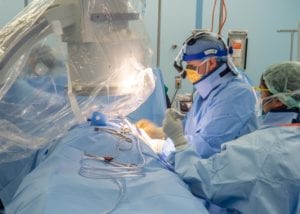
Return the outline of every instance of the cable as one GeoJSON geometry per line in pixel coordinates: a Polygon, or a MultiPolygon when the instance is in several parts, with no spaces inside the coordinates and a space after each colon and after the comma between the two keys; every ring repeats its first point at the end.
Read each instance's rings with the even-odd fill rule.
{"type": "Polygon", "coordinates": [[[214,22],[215,11],[217,0],[214,0],[213,8],[212,13],[212,19],[211,28],[211,32],[213,32],[214,22]]]}
{"type": "MultiPolygon", "coordinates": [[[[114,121],[119,123],[119,128],[103,127],[96,127],[98,131],[104,132],[110,135],[116,136],[118,140],[115,142],[120,145],[126,142],[131,144],[131,147],[127,151],[131,150],[136,146],[137,153],[142,160],[141,163],[124,163],[117,161],[114,157],[108,156],[99,156],[85,152],[80,162],[81,165],[78,173],[82,176],[87,178],[96,179],[110,179],[118,186],[119,190],[119,194],[114,204],[110,210],[103,212],[106,213],[112,213],[118,206],[124,197],[126,191],[126,187],[125,178],[134,177],[138,177],[145,176],[145,173],[143,172],[143,168],[146,162],[145,158],[142,152],[142,150],[138,136],[138,129],[133,125],[125,118],[118,118],[118,120],[115,119],[114,121]]],[[[122,149],[118,146],[118,151],[125,151],[127,150],[122,149]]]]}
{"type": "Polygon", "coordinates": [[[222,9],[221,7],[222,11],[222,17],[221,21],[222,20],[220,24],[219,25],[219,35],[221,35],[221,32],[224,26],[227,19],[227,9],[226,5],[225,0],[221,0],[222,2],[222,9]],[[223,14],[225,14],[224,17],[223,19],[223,14]]]}
{"type": "Polygon", "coordinates": [[[176,88],[176,89],[171,101],[171,106],[172,106],[177,93],[179,89],[180,88],[176,88]]]}
{"type": "MultiPolygon", "coordinates": [[[[131,144],[130,151],[133,147],[133,144],[136,145],[137,151],[142,160],[142,164],[128,163],[123,163],[116,161],[114,157],[108,156],[99,156],[87,153],[85,153],[81,161],[81,167],[79,171],[79,174],[85,177],[99,179],[103,178],[104,179],[114,177],[121,177],[144,176],[142,169],[146,161],[142,153],[142,151],[139,138],[136,137],[138,134],[135,127],[124,117],[119,123],[122,131],[118,131],[114,129],[107,127],[100,127],[102,128],[97,127],[97,131],[103,131],[107,133],[119,137],[119,145],[121,145],[124,141],[131,144]],[[129,135],[133,138],[129,138],[128,136],[129,135]]],[[[122,147],[118,149],[122,151],[122,147]]]]}
{"type": "MultiPolygon", "coordinates": [[[[220,6],[220,10],[219,25],[218,34],[221,35],[222,31],[223,28],[227,19],[227,9],[226,5],[225,0],[220,0],[221,2],[220,6]]],[[[213,32],[214,30],[214,21],[216,6],[217,0],[214,0],[212,12],[211,23],[211,27],[210,31],[213,32]]]]}
{"type": "Polygon", "coordinates": [[[121,181],[123,181],[122,184],[119,180],[112,178],[113,182],[115,182],[117,185],[119,189],[119,195],[117,200],[115,204],[109,211],[108,211],[104,213],[108,213],[108,214],[113,212],[117,207],[121,201],[124,197],[126,192],[126,184],[124,180],[121,181]]]}

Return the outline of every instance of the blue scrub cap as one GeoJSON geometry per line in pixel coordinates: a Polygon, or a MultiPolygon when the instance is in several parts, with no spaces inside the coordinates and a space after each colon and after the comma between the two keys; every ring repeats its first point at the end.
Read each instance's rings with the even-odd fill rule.
{"type": "Polygon", "coordinates": [[[226,61],[226,55],[227,57],[229,51],[228,50],[227,46],[219,35],[207,32],[202,32],[188,38],[185,43],[185,49],[183,57],[183,61],[199,60],[203,60],[210,57],[219,57],[223,59],[223,61],[226,61]]]}
{"type": "Polygon", "coordinates": [[[184,61],[186,62],[194,60],[200,60],[202,61],[208,58],[212,58],[212,57],[216,58],[218,62],[226,63],[234,74],[238,76],[239,72],[234,65],[230,56],[232,53],[232,48],[229,48],[223,40],[221,36],[212,32],[200,30],[197,32],[193,32],[193,34],[185,40],[182,47],[179,52],[174,61],[174,67],[179,73],[182,78],[185,78],[186,73],[183,67],[184,67],[182,63],[184,61]]]}

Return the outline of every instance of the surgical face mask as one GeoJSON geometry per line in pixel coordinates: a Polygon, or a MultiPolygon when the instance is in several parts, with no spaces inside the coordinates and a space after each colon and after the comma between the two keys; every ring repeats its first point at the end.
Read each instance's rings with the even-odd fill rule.
{"type": "Polygon", "coordinates": [[[263,98],[261,98],[262,95],[264,91],[269,92],[269,90],[267,88],[259,86],[256,86],[252,88],[256,98],[255,112],[257,117],[259,118],[264,114],[263,109],[263,98]]]}
{"type": "Polygon", "coordinates": [[[265,110],[263,110],[265,105],[266,105],[273,101],[274,97],[275,96],[271,96],[263,98],[258,98],[255,109],[257,117],[260,117],[266,114],[267,113],[263,111],[265,110]]]}

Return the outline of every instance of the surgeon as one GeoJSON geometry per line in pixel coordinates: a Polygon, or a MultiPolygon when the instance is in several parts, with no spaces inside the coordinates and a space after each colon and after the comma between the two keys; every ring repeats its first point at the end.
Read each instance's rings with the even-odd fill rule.
{"type": "MultiPolygon", "coordinates": [[[[183,132],[188,142],[196,146],[199,157],[207,158],[219,151],[221,144],[228,141],[255,130],[257,126],[255,111],[256,98],[251,87],[238,73],[230,60],[229,53],[229,49],[220,36],[209,32],[199,32],[189,37],[184,43],[181,51],[175,62],[175,66],[180,70],[182,76],[186,78],[193,85],[196,90],[192,106],[183,121],[183,132]]],[[[171,139],[177,141],[180,139],[171,139]]]]}
{"type": "Polygon", "coordinates": [[[282,62],[271,66],[262,74],[260,87],[261,87],[263,118],[264,125],[259,130],[222,145],[222,150],[208,159],[199,158],[197,145],[188,143],[188,138],[184,136],[180,116],[175,112],[169,109],[163,124],[163,130],[170,138],[174,139],[176,150],[171,159],[174,163],[176,172],[190,187],[193,194],[217,204],[222,207],[237,211],[241,213],[300,213],[300,158],[299,154],[300,148],[300,62],[282,62]]]}
{"type": "Polygon", "coordinates": [[[300,90],[299,79],[299,63],[289,62],[283,62],[285,63],[276,64],[272,66],[264,72],[261,78],[260,85],[258,89],[261,93],[260,105],[262,114],[260,120],[262,122],[262,126],[267,126],[280,123],[283,124],[287,124],[295,121],[299,121],[299,108],[297,98],[295,101],[294,97],[299,98],[299,88],[300,90]],[[291,93],[292,97],[287,93],[289,92],[291,93]]]}
{"type": "MultiPolygon", "coordinates": [[[[185,118],[181,117],[182,121],[181,132],[184,135],[173,137],[172,128],[166,130],[167,143],[164,147],[162,154],[163,157],[168,156],[172,143],[178,146],[187,142],[195,147],[198,156],[202,158],[208,158],[215,153],[220,152],[221,144],[234,139],[251,132],[257,129],[257,121],[255,111],[256,97],[250,84],[244,79],[231,62],[230,51],[226,44],[219,35],[209,32],[195,32],[185,41],[181,50],[175,61],[174,66],[180,73],[182,77],[187,79],[193,85],[195,90],[194,101],[191,108],[185,118]]],[[[220,209],[211,205],[207,205],[209,210],[213,213],[221,213],[220,209]]],[[[166,118],[171,117],[171,111],[167,111],[166,118]]]]}

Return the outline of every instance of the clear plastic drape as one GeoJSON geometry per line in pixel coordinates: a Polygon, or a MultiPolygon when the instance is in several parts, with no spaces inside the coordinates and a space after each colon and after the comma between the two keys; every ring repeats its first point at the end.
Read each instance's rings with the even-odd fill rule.
{"type": "Polygon", "coordinates": [[[141,14],[144,9],[144,1],[138,0],[36,0],[32,2],[0,31],[0,154],[0,163],[21,158],[31,152],[62,137],[74,125],[85,120],[95,111],[99,111],[107,115],[110,120],[116,117],[124,117],[138,108],[148,97],[154,89],[154,79],[152,71],[149,67],[152,53],[147,35],[144,30],[141,14]]]}

